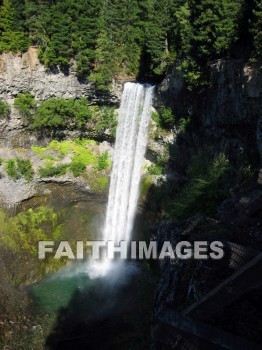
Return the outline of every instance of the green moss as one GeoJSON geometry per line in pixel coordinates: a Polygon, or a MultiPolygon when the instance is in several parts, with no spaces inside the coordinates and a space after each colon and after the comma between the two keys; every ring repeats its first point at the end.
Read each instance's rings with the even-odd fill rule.
{"type": "Polygon", "coordinates": [[[142,178],[141,184],[140,188],[141,187],[140,191],[141,195],[142,198],[146,198],[147,194],[149,190],[152,185],[152,181],[150,177],[151,176],[146,176],[148,177],[142,178]]]}
{"type": "Polygon", "coordinates": [[[96,191],[104,191],[107,187],[109,183],[109,179],[107,177],[103,176],[94,176],[91,181],[91,188],[96,191]]]}

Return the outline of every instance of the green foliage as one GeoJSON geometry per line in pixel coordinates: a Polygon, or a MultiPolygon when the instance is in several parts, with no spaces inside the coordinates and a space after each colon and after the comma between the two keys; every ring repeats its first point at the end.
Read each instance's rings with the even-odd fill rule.
{"type": "MultiPolygon", "coordinates": [[[[24,1],[12,0],[2,0],[0,8],[0,51],[22,51],[26,50],[30,42],[39,47],[39,57],[46,66],[52,68],[58,65],[65,69],[72,64],[72,58],[76,60],[78,73],[84,76],[100,90],[108,90],[113,78],[124,76],[143,76],[160,79],[166,71],[170,64],[179,63],[190,88],[194,88],[197,84],[206,82],[204,69],[208,61],[230,54],[235,43],[242,40],[243,36],[250,40],[249,45],[253,47],[254,55],[258,58],[261,53],[261,0],[253,0],[249,2],[241,0],[205,0],[201,1],[189,0],[110,0],[106,1],[98,0],[62,0],[56,1],[28,0],[24,1]]],[[[60,119],[52,122],[56,125],[61,123],[60,119]]]]}
{"type": "Polygon", "coordinates": [[[92,177],[91,182],[91,186],[93,190],[97,191],[101,191],[105,190],[109,182],[109,179],[107,177],[103,176],[94,176],[96,177],[92,177]]]}
{"type": "Polygon", "coordinates": [[[238,19],[240,19],[242,7],[240,2],[229,0],[203,0],[199,4],[194,1],[189,1],[189,8],[191,13],[190,18],[192,26],[192,47],[191,49],[197,59],[201,59],[205,57],[205,59],[214,57],[214,55],[218,55],[227,51],[238,36],[238,19]]]}
{"type": "Polygon", "coordinates": [[[110,107],[103,106],[102,108],[101,106],[100,112],[98,116],[94,113],[92,118],[99,122],[95,125],[95,129],[99,132],[104,132],[107,130],[109,130],[110,135],[115,136],[116,132],[117,120],[115,110],[114,108],[110,107]]]}
{"type": "Polygon", "coordinates": [[[15,252],[23,250],[26,251],[35,256],[38,254],[38,241],[43,240],[59,240],[62,234],[61,227],[58,222],[58,215],[51,208],[41,207],[35,210],[30,209],[15,216],[7,218],[4,212],[0,212],[0,241],[15,252]]]}
{"type": "Polygon", "coordinates": [[[47,166],[43,168],[39,168],[39,173],[41,177],[55,177],[65,175],[68,169],[68,165],[66,164],[60,164],[55,166],[48,164],[47,166]]]}
{"type": "Polygon", "coordinates": [[[15,52],[22,51],[22,52],[27,50],[30,42],[26,34],[23,30],[20,16],[19,9],[14,6],[14,1],[10,0],[3,0],[0,9],[0,52],[8,51],[15,52]]]}
{"type": "Polygon", "coordinates": [[[184,186],[181,192],[174,201],[173,201],[168,209],[171,217],[181,218],[203,213],[208,214],[212,213],[220,202],[228,195],[229,188],[226,180],[230,170],[230,165],[224,154],[221,154],[215,158],[211,159],[207,153],[202,153],[194,156],[187,171],[190,179],[184,186]]]}
{"type": "Polygon", "coordinates": [[[98,158],[98,162],[96,167],[98,171],[104,170],[105,169],[109,167],[110,163],[109,159],[109,155],[108,151],[106,151],[102,153],[98,158]]]}
{"type": "Polygon", "coordinates": [[[8,118],[10,114],[10,108],[8,104],[8,103],[5,102],[0,100],[0,118],[8,118]]]}
{"type": "Polygon", "coordinates": [[[164,169],[168,161],[169,155],[168,150],[166,145],[164,153],[162,154],[157,156],[156,162],[149,167],[148,169],[148,173],[151,175],[160,175],[164,173],[164,169]]]}
{"type": "Polygon", "coordinates": [[[171,108],[169,108],[161,107],[159,113],[155,112],[152,113],[152,119],[156,122],[157,126],[163,129],[169,129],[173,127],[174,127],[175,121],[175,117],[173,113],[171,108]]]}
{"type": "Polygon", "coordinates": [[[189,91],[198,86],[201,82],[200,83],[201,75],[201,67],[198,65],[196,63],[192,57],[189,58],[186,58],[181,60],[181,62],[178,67],[179,68],[177,69],[182,71],[183,76],[187,83],[187,87],[189,91]]]}
{"type": "Polygon", "coordinates": [[[72,162],[70,166],[70,170],[71,170],[75,178],[76,177],[77,177],[84,173],[84,172],[86,168],[85,164],[84,164],[79,161],[76,161],[72,162]]]}
{"type": "Polygon", "coordinates": [[[188,118],[182,118],[179,120],[179,124],[178,127],[179,131],[184,133],[186,132],[188,127],[190,123],[190,119],[188,118]]]}
{"type": "Polygon", "coordinates": [[[251,23],[251,33],[253,37],[253,41],[254,51],[256,57],[261,58],[262,56],[262,2],[259,0],[255,0],[255,6],[253,10],[253,20],[251,23]]]}
{"type": "Polygon", "coordinates": [[[162,166],[158,164],[155,164],[151,165],[148,169],[148,173],[151,175],[159,175],[163,174],[164,170],[162,166]]]}
{"type": "Polygon", "coordinates": [[[26,93],[22,93],[18,94],[14,101],[14,105],[17,110],[18,110],[20,114],[30,120],[34,111],[35,105],[35,100],[33,96],[28,92],[24,92],[26,93]]]}
{"type": "Polygon", "coordinates": [[[75,177],[77,177],[84,174],[87,166],[90,165],[90,173],[95,170],[96,171],[101,171],[106,169],[110,166],[110,161],[108,152],[105,152],[100,155],[97,154],[97,144],[94,140],[79,139],[67,141],[67,140],[61,142],[54,140],[46,147],[33,146],[32,149],[36,153],[42,158],[48,159],[48,151],[54,151],[58,153],[57,157],[60,157],[60,160],[65,156],[69,155],[71,159],[71,164],[60,164],[54,165],[54,162],[52,161],[56,156],[52,156],[51,161],[47,161],[44,166],[39,169],[40,176],[43,177],[59,176],[64,175],[67,171],[71,171],[75,177]]]}
{"type": "Polygon", "coordinates": [[[9,177],[10,177],[14,180],[17,180],[23,177],[26,181],[30,181],[32,178],[34,174],[34,172],[32,168],[32,163],[28,160],[21,159],[17,158],[9,160],[8,160],[4,168],[6,171],[9,177]]]}
{"type": "Polygon", "coordinates": [[[171,1],[163,0],[157,1],[152,0],[150,1],[145,1],[143,5],[144,7],[144,13],[145,19],[143,24],[145,35],[145,51],[148,56],[149,64],[153,74],[160,76],[164,73],[169,63],[173,61],[175,56],[175,52],[172,38],[173,34],[172,26],[173,20],[173,12],[176,1],[171,1]]]}
{"type": "Polygon", "coordinates": [[[58,1],[48,1],[44,2],[39,0],[28,0],[25,7],[26,21],[34,44],[40,46],[40,57],[43,63],[49,67],[57,65],[68,65],[70,62],[70,58],[75,57],[77,62],[77,69],[80,74],[89,73],[94,66],[96,54],[96,49],[99,27],[99,20],[102,4],[102,0],[82,0],[74,1],[70,0],[58,1]]]}
{"type": "Polygon", "coordinates": [[[38,107],[33,119],[33,126],[36,128],[58,128],[67,126],[68,128],[77,126],[81,128],[85,126],[86,122],[91,118],[91,110],[89,107],[85,98],[77,99],[50,98],[50,99],[43,101],[38,107]]]}

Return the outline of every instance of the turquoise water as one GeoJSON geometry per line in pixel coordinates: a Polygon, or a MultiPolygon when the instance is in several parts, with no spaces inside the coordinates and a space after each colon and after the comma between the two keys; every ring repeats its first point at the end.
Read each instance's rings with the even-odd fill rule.
{"type": "Polygon", "coordinates": [[[78,275],[65,278],[61,278],[60,276],[53,276],[42,281],[41,282],[30,287],[30,294],[36,307],[42,311],[51,313],[56,312],[61,308],[67,306],[72,298],[76,290],[80,290],[86,288],[88,285],[88,276],[83,274],[84,275],[78,275]]]}
{"type": "Polygon", "coordinates": [[[106,269],[102,263],[82,262],[72,264],[51,275],[40,282],[33,285],[29,288],[29,293],[37,309],[42,312],[55,313],[62,308],[66,308],[76,294],[86,294],[95,291],[99,293],[101,288],[108,292],[111,290],[111,293],[126,284],[127,284],[132,275],[137,274],[137,266],[133,264],[113,263],[106,269]]]}

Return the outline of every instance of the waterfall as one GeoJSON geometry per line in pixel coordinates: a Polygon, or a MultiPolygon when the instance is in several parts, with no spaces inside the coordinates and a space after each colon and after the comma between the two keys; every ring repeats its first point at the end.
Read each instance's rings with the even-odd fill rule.
{"type": "Polygon", "coordinates": [[[120,107],[112,169],[111,174],[110,185],[106,216],[103,234],[103,238],[106,242],[110,240],[118,243],[123,240],[130,240],[139,194],[139,189],[141,174],[141,170],[146,149],[148,133],[148,127],[154,87],[150,85],[145,85],[129,82],[125,84],[120,107]]]}

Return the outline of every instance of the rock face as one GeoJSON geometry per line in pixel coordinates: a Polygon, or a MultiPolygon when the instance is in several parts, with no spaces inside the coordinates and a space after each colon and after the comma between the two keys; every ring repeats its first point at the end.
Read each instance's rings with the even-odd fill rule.
{"type": "Polygon", "coordinates": [[[8,100],[12,100],[18,93],[28,91],[34,95],[37,100],[44,100],[51,97],[76,98],[87,97],[94,103],[102,103],[115,104],[119,102],[121,92],[122,88],[121,84],[113,83],[113,87],[111,93],[99,93],[95,90],[93,85],[89,83],[83,78],[82,80],[77,77],[74,65],[67,71],[63,71],[59,69],[46,69],[39,61],[36,48],[32,47],[25,53],[20,55],[18,54],[5,53],[0,56],[0,99],[8,100]]]}
{"type": "Polygon", "coordinates": [[[20,54],[4,53],[0,55],[0,100],[4,100],[8,102],[11,108],[11,113],[9,119],[4,119],[0,117],[0,143],[7,147],[26,147],[36,143],[45,143],[44,138],[49,136],[37,135],[28,130],[25,120],[19,114],[13,106],[14,100],[18,93],[25,92],[30,92],[38,102],[52,97],[63,98],[78,98],[87,97],[91,104],[119,105],[123,84],[117,81],[113,82],[111,91],[102,93],[96,90],[94,85],[87,82],[86,78],[79,78],[76,72],[74,62],[68,71],[64,71],[58,68],[54,69],[46,69],[40,62],[37,55],[37,48],[31,47],[26,53],[20,54]]]}
{"type": "Polygon", "coordinates": [[[203,125],[211,127],[216,126],[221,126],[224,124],[230,124],[234,125],[248,120],[259,119],[262,105],[262,68],[260,64],[251,64],[236,60],[218,60],[208,65],[209,87],[203,88],[193,92],[186,91],[185,83],[181,74],[175,67],[168,73],[166,77],[156,90],[155,106],[163,105],[173,107],[178,117],[193,116],[198,116],[203,125]]]}
{"type": "MultiPolygon", "coordinates": [[[[156,109],[164,105],[172,108],[178,117],[188,117],[191,121],[186,134],[174,143],[176,158],[181,153],[183,159],[189,159],[199,149],[211,148],[215,153],[224,152],[231,161],[239,166],[247,163],[257,168],[259,163],[259,156],[262,161],[262,120],[261,116],[262,102],[262,70],[259,64],[250,64],[235,60],[227,61],[219,60],[210,64],[208,68],[210,85],[191,92],[187,91],[181,73],[174,68],[169,73],[157,89],[154,105],[156,109]]],[[[161,244],[163,240],[170,240],[174,245],[179,240],[192,240],[217,238],[222,234],[226,240],[261,251],[261,215],[262,199],[261,188],[254,183],[253,187],[240,191],[222,203],[218,209],[218,216],[210,221],[206,218],[199,218],[196,226],[192,225],[197,219],[193,218],[184,221],[168,222],[161,222],[152,229],[151,238],[161,244]]],[[[167,261],[161,265],[161,279],[155,295],[153,338],[153,349],[179,349],[192,348],[187,344],[174,342],[167,345],[164,341],[165,334],[160,338],[157,328],[157,315],[163,308],[167,308],[182,312],[188,305],[193,303],[219,284],[224,279],[233,273],[230,265],[210,261],[182,261],[178,259],[174,261],[167,261]]],[[[235,334],[247,337],[248,327],[243,332],[240,323],[247,318],[244,312],[240,312],[236,318],[234,329],[225,329],[235,334]]],[[[231,322],[219,314],[214,324],[226,326],[231,322]]],[[[230,319],[234,314],[234,307],[241,309],[237,303],[230,309],[223,310],[224,315],[228,313],[230,319]]],[[[262,170],[260,170],[258,181],[262,185],[262,170]]],[[[197,346],[194,342],[193,349],[203,349],[202,345],[197,346]]],[[[248,303],[248,297],[242,300],[243,304],[248,303]]],[[[254,327],[253,319],[248,323],[254,327]]],[[[181,340],[178,335],[177,342],[181,340]]],[[[254,337],[249,339],[254,342],[254,337]]]]}
{"type": "Polygon", "coordinates": [[[188,92],[180,72],[173,68],[167,75],[163,82],[158,86],[154,104],[156,108],[162,105],[172,107],[177,117],[189,117],[191,121],[191,139],[187,141],[186,147],[190,155],[190,143],[192,152],[195,146],[201,144],[205,146],[211,145],[216,148],[217,152],[222,152],[238,162],[253,159],[259,159],[259,153],[262,160],[262,124],[261,120],[262,98],[262,71],[261,64],[257,63],[252,64],[237,60],[219,60],[209,64],[208,68],[209,80],[209,87],[201,87],[194,91],[188,92]]]}

